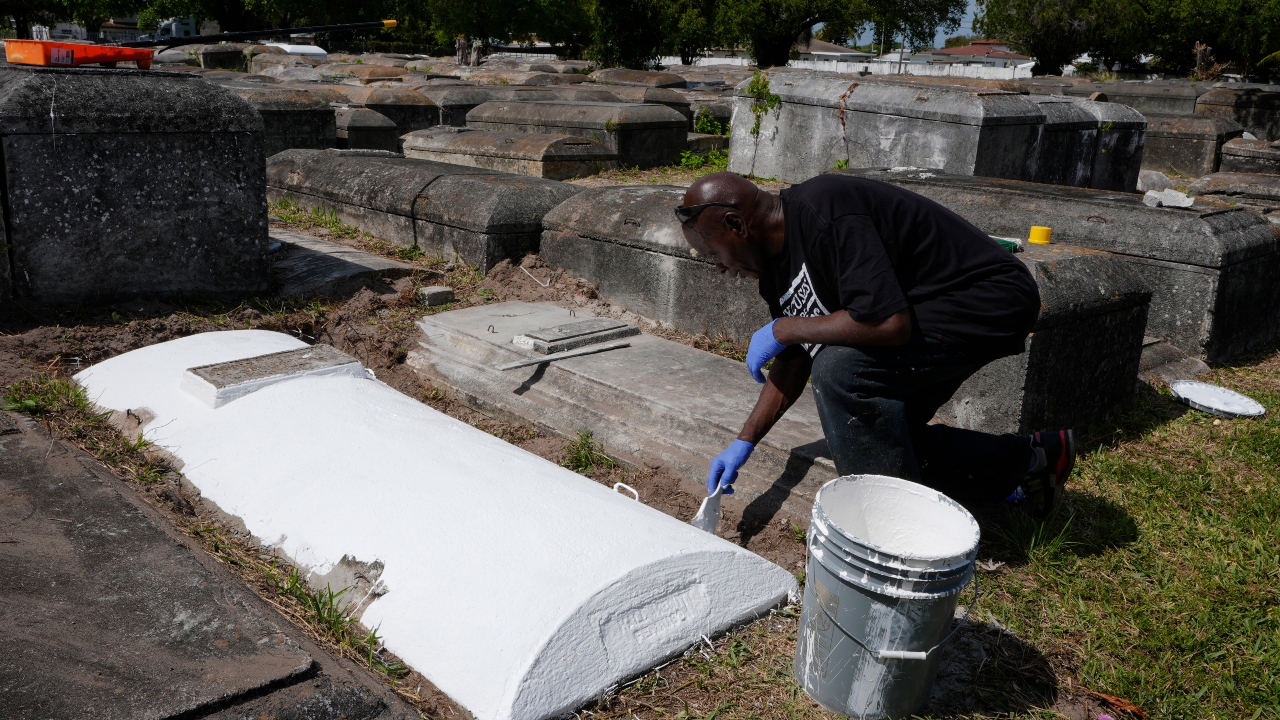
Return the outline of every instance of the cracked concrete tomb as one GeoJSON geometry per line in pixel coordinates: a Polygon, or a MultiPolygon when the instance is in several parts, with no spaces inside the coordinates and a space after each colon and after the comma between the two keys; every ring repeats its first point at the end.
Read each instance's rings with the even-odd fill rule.
{"type": "Polygon", "coordinates": [[[1244,83],[1218,83],[1210,90],[1199,97],[1196,104],[1196,114],[1208,117],[1217,117],[1232,120],[1259,139],[1271,141],[1280,140],[1280,85],[1267,85],[1244,83]]]}
{"type": "MultiPolygon", "coordinates": [[[[421,376],[448,387],[499,417],[524,418],[571,437],[586,427],[613,453],[632,463],[660,462],[678,472],[687,491],[696,497],[704,495],[706,470],[712,459],[733,441],[761,391],[741,363],[651,335],[608,331],[592,335],[593,345],[622,337],[630,347],[507,371],[497,369],[504,364],[540,357],[541,351],[568,348],[578,343],[568,342],[538,348],[537,336],[594,323],[621,323],[601,318],[574,317],[569,310],[550,303],[507,302],[439,313],[418,323],[424,334],[406,362],[421,376]]],[[[816,491],[835,475],[811,392],[807,391],[765,438],[740,473],[734,497],[749,505],[748,512],[769,519],[781,508],[797,519],[807,517],[816,491]]]]}
{"type": "Polygon", "coordinates": [[[559,182],[401,156],[383,151],[290,150],[269,158],[267,196],[273,201],[287,199],[304,208],[332,208],[339,219],[392,243],[460,259],[485,271],[505,258],[518,258],[538,247],[544,214],[581,188],[559,182]]]}
{"type": "Polygon", "coordinates": [[[1239,124],[1228,118],[1148,114],[1146,118],[1148,122],[1145,153],[1141,163],[1143,169],[1167,173],[1171,171],[1195,178],[1218,171],[1221,159],[1222,147],[1229,140],[1240,137],[1244,131],[1239,124]]]}
{"type": "Polygon", "coordinates": [[[618,163],[630,167],[646,168],[674,164],[685,149],[689,124],[688,117],[665,105],[625,103],[492,101],[475,107],[467,114],[467,126],[491,131],[575,135],[602,143],[618,154],[618,163]]]}
{"type": "Polygon", "coordinates": [[[617,153],[603,144],[579,136],[560,134],[507,133],[446,126],[406,134],[403,138],[403,153],[408,157],[482,168],[534,177],[561,180],[594,175],[617,167],[617,153]]]}
{"type": "Polygon", "coordinates": [[[3,157],[4,252],[0,253],[0,304],[9,299],[64,302],[92,301],[141,295],[238,296],[262,292],[268,288],[267,221],[263,170],[262,121],[252,107],[226,90],[195,76],[161,71],[51,68],[0,66],[0,135],[3,157]]]}
{"type": "Polygon", "coordinates": [[[481,720],[543,720],[569,714],[612,686],[678,654],[705,636],[758,616],[797,593],[791,574],[758,556],[447,416],[367,376],[288,374],[288,362],[273,354],[309,350],[304,343],[288,335],[263,331],[227,331],[195,335],[128,352],[81,372],[76,378],[105,411],[147,410],[144,437],[172,455],[205,501],[241,522],[250,534],[287,556],[321,585],[362,575],[351,594],[363,625],[378,628],[388,648],[481,720]],[[245,380],[256,365],[275,379],[215,408],[182,389],[190,368],[204,367],[205,376],[245,380]],[[236,367],[225,373],[216,368],[225,362],[236,367]]]}
{"type": "MultiPolygon", "coordinates": [[[[1133,190],[1142,151],[1141,118],[1117,108],[1103,111],[1066,96],[1031,96],[973,84],[948,84],[896,79],[873,79],[797,71],[769,73],[769,91],[782,100],[775,109],[754,112],[749,80],[736,86],[729,171],[797,183],[837,167],[932,167],[954,174],[1000,177],[1080,185],[1092,184],[1100,124],[1120,120],[1127,132],[1121,153],[1098,166],[1100,186],[1133,190]]],[[[1109,145],[1122,139],[1118,136],[1107,139],[1109,145]]]]}
{"type": "MultiPolygon", "coordinates": [[[[1045,304],[1027,354],[1001,361],[958,392],[947,419],[960,426],[992,432],[1027,432],[1056,426],[1080,426],[1099,419],[1132,394],[1151,294],[1128,267],[1109,255],[1079,248],[1029,248],[1018,255],[1033,271],[1045,304]],[[1063,347],[1072,348],[1069,357],[1061,357],[1063,347]]],[[[682,202],[683,188],[653,186],[590,189],[567,200],[544,218],[541,258],[549,264],[592,282],[607,301],[685,331],[745,340],[770,318],[754,280],[730,278],[717,272],[713,264],[695,255],[685,242],[671,208],[682,202]]]]}
{"type": "Polygon", "coordinates": [[[1112,252],[1127,263],[1153,295],[1146,334],[1163,339],[1190,355],[1214,362],[1222,362],[1274,340],[1280,333],[1280,240],[1264,217],[1244,209],[1196,206],[1187,209],[1146,207],[1140,195],[1061,187],[990,178],[965,177],[932,172],[865,169],[843,171],[892,183],[937,201],[989,233],[999,236],[1024,237],[1032,225],[1050,226],[1053,231],[1053,241],[1112,252]]]}

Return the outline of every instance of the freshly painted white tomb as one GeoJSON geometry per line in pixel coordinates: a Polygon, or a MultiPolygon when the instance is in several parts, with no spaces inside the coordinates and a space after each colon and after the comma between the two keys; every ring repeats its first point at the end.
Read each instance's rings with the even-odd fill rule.
{"type": "Polygon", "coordinates": [[[181,387],[185,369],[305,347],[297,338],[265,331],[230,331],[197,335],[133,351],[85,370],[75,377],[103,409],[151,411],[144,435],[182,461],[184,475],[205,497],[244,522],[249,531],[317,575],[327,575],[345,557],[382,564],[382,593],[363,609],[362,623],[380,629],[388,647],[481,720],[538,720],[571,712],[620,680],[636,675],[708,635],[765,612],[798,589],[790,574],[770,562],[408,398],[375,379],[347,375],[301,376],[258,388],[215,409],[181,387]]]}

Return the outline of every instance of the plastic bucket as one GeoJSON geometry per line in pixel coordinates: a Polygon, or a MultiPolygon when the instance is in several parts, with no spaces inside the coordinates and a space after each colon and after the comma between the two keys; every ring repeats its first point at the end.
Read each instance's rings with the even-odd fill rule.
{"type": "Polygon", "coordinates": [[[865,475],[841,477],[824,485],[815,498],[808,540],[809,559],[794,670],[796,680],[815,701],[839,715],[868,720],[911,716],[925,705],[937,670],[937,648],[948,638],[960,592],[973,577],[979,537],[977,521],[958,503],[930,488],[898,478],[865,475]]]}

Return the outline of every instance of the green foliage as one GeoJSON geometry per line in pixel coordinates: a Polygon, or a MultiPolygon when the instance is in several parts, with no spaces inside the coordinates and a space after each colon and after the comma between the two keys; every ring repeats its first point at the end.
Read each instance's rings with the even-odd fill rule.
{"type": "Polygon", "coordinates": [[[843,170],[848,168],[849,160],[847,159],[837,160],[834,167],[835,170],[843,170]]]}
{"type": "Polygon", "coordinates": [[[952,48],[969,46],[975,38],[971,36],[961,35],[955,35],[945,39],[944,44],[944,48],[952,48]]]}
{"type": "Polygon", "coordinates": [[[664,17],[659,0],[595,0],[591,20],[593,42],[586,54],[588,58],[604,67],[623,67],[635,69],[649,69],[656,68],[663,49],[663,35],[664,17]]]}
{"type": "Polygon", "coordinates": [[[717,121],[705,107],[700,108],[695,120],[695,133],[718,135],[729,135],[729,130],[727,124],[723,124],[717,121]]]}
{"type": "Polygon", "coordinates": [[[71,411],[82,412],[90,410],[92,406],[83,388],[66,379],[49,379],[42,376],[36,379],[20,381],[10,386],[6,391],[4,404],[0,406],[0,410],[21,412],[37,415],[41,415],[71,411]]]}
{"type": "Polygon", "coordinates": [[[857,17],[862,7],[862,0],[851,1],[847,0],[720,0],[717,22],[723,43],[727,45],[741,44],[745,46],[757,65],[762,68],[786,65],[796,43],[807,35],[817,23],[826,23],[835,27],[851,27],[859,24],[857,17]]]}
{"type": "Polygon", "coordinates": [[[705,155],[687,150],[681,152],[679,166],[689,169],[705,169],[709,172],[719,172],[727,169],[728,159],[727,153],[717,150],[712,150],[705,155]]]}
{"type": "Polygon", "coordinates": [[[660,0],[663,18],[663,28],[664,38],[663,49],[665,53],[679,56],[683,64],[691,66],[704,51],[714,46],[717,41],[715,23],[716,0],[660,0]]]}
{"type": "Polygon", "coordinates": [[[570,441],[566,447],[568,455],[562,466],[580,473],[588,472],[599,468],[609,469],[617,466],[616,462],[604,453],[602,444],[594,440],[592,430],[584,429],[578,432],[578,437],[570,441]]]}
{"type": "Polygon", "coordinates": [[[768,112],[778,107],[781,102],[780,96],[771,92],[767,73],[756,71],[747,89],[747,94],[752,98],[751,111],[754,116],[754,124],[749,134],[758,135],[763,116],[768,112]]]}

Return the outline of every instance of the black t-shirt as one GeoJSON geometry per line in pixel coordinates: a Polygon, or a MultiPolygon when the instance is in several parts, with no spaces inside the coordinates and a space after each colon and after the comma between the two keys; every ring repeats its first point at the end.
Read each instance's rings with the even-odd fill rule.
{"type": "MultiPolygon", "coordinates": [[[[927,338],[997,356],[1021,353],[1041,307],[1038,289],[1028,267],[975,226],[937,203],[891,184],[858,177],[829,173],[781,191],[785,226],[785,247],[760,277],[760,291],[775,318],[786,316],[814,317],[845,309],[858,321],[873,322],[908,309],[915,328],[927,338]]],[[[812,355],[822,348],[808,347],[812,355]]]]}

